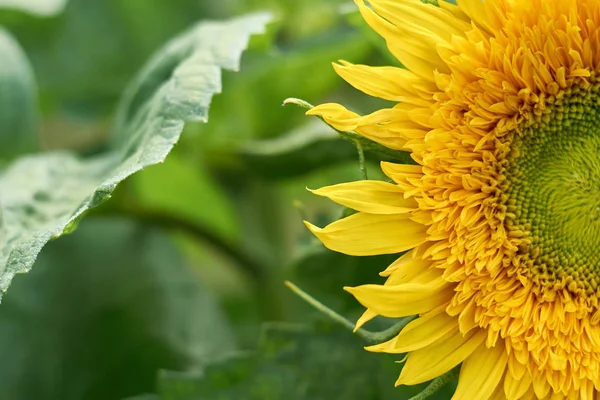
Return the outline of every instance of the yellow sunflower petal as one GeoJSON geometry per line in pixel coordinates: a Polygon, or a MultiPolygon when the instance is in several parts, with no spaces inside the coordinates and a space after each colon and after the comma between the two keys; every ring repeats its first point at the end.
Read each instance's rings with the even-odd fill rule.
{"type": "Polygon", "coordinates": [[[399,253],[415,247],[422,243],[426,240],[425,234],[426,228],[422,225],[411,221],[408,214],[388,215],[380,215],[363,213],[358,213],[334,222],[324,228],[319,228],[307,222],[304,223],[329,249],[350,255],[370,255],[399,253]]]}
{"type": "Polygon", "coordinates": [[[355,132],[365,137],[392,149],[402,149],[408,138],[423,128],[423,127],[411,120],[406,111],[400,106],[388,109],[382,109],[368,115],[362,116],[348,110],[344,107],[337,104],[327,103],[315,107],[305,113],[309,115],[319,116],[336,130],[344,132],[355,132]],[[407,131],[407,135],[403,134],[407,131]]]}
{"type": "Polygon", "coordinates": [[[448,303],[452,297],[453,291],[449,284],[441,278],[437,278],[433,281],[428,283],[409,283],[391,286],[371,285],[364,285],[356,287],[344,287],[344,289],[353,295],[359,302],[379,315],[392,318],[403,317],[427,312],[448,303]]]}
{"type": "Polygon", "coordinates": [[[532,381],[530,374],[525,374],[519,379],[515,379],[510,372],[506,374],[504,381],[504,391],[507,400],[516,400],[521,398],[530,389],[532,381]]]}
{"type": "MultiPolygon", "coordinates": [[[[534,389],[531,389],[523,395],[524,396],[518,399],[519,400],[538,400],[538,399],[533,390],[534,389]]],[[[555,399],[550,399],[553,400],[555,399]]],[[[562,398],[561,400],[563,400],[562,398]]]]}
{"type": "Polygon", "coordinates": [[[502,386],[502,384],[499,384],[496,389],[492,395],[489,400],[508,400],[505,395],[502,386]]]}
{"type": "Polygon", "coordinates": [[[492,395],[501,381],[506,371],[507,361],[508,356],[502,341],[499,341],[496,346],[488,349],[484,342],[462,364],[460,373],[458,386],[452,400],[471,400],[476,398],[482,400],[488,400],[492,395]]]}
{"type": "Polygon", "coordinates": [[[405,199],[403,196],[403,191],[396,185],[387,182],[363,180],[334,185],[325,187],[311,191],[315,194],[326,197],[338,203],[355,210],[373,214],[396,214],[407,213],[417,208],[417,202],[413,199],[405,199]]]}
{"type": "Polygon", "coordinates": [[[345,80],[357,89],[369,95],[392,101],[402,102],[412,104],[423,107],[428,107],[432,105],[431,95],[436,89],[433,84],[423,87],[422,81],[414,74],[408,70],[396,67],[373,67],[364,65],[352,64],[341,60],[339,64],[333,63],[335,71],[345,80]]]}
{"type": "Polygon", "coordinates": [[[384,276],[385,277],[389,276],[397,269],[402,267],[406,264],[411,262],[414,258],[413,257],[413,251],[409,251],[404,254],[391,264],[383,271],[379,273],[380,276],[384,276]]]}
{"type": "Polygon", "coordinates": [[[474,22],[490,33],[494,33],[494,28],[491,23],[488,17],[484,3],[480,0],[458,0],[457,3],[458,7],[474,22]]]}
{"type": "Polygon", "coordinates": [[[324,103],[313,108],[306,112],[306,115],[315,116],[319,116],[323,118],[327,124],[331,125],[336,130],[347,132],[354,131],[358,126],[360,116],[357,114],[348,110],[344,107],[338,104],[332,103],[324,103]]]}
{"type": "Polygon", "coordinates": [[[464,337],[459,332],[447,340],[410,353],[398,379],[395,385],[412,385],[426,382],[447,372],[462,362],[468,357],[485,341],[486,333],[484,330],[476,330],[471,332],[464,337]]]}
{"type": "MultiPolygon", "coordinates": [[[[394,285],[411,282],[414,282],[415,280],[422,281],[422,276],[437,272],[439,275],[439,270],[431,269],[432,263],[431,261],[420,258],[417,258],[404,262],[399,266],[390,271],[388,278],[385,283],[387,285],[394,285]]],[[[391,266],[394,266],[394,262],[391,266]]]]}
{"type": "Polygon", "coordinates": [[[465,22],[470,23],[470,18],[456,5],[448,1],[444,0],[438,0],[439,7],[451,13],[456,20],[461,20],[465,22]]]}
{"type": "Polygon", "coordinates": [[[367,309],[356,322],[355,326],[354,331],[355,332],[359,329],[365,324],[370,321],[374,318],[378,316],[378,314],[373,311],[369,309],[367,309]]]}
{"type": "Polygon", "coordinates": [[[444,9],[416,0],[369,0],[369,3],[379,15],[386,19],[396,26],[414,31],[420,28],[447,40],[453,35],[462,35],[471,28],[467,22],[455,18],[451,13],[444,9]]]}
{"type": "Polygon", "coordinates": [[[410,178],[415,179],[421,178],[423,175],[422,165],[409,165],[399,164],[387,162],[381,162],[381,169],[386,175],[397,183],[401,184],[406,183],[410,178]]]}
{"type": "Polygon", "coordinates": [[[386,342],[371,346],[365,347],[366,350],[376,352],[385,352],[394,354],[398,354],[418,350],[437,342],[445,337],[452,336],[458,332],[458,323],[455,317],[450,316],[442,309],[441,311],[428,313],[408,323],[397,336],[386,342]]]}
{"type": "Polygon", "coordinates": [[[389,50],[399,61],[411,71],[427,81],[431,82],[435,82],[433,71],[436,70],[448,71],[446,64],[442,62],[431,43],[435,42],[435,38],[431,38],[431,40],[426,42],[418,40],[423,38],[412,37],[404,34],[394,25],[380,16],[370,7],[366,5],[364,0],[355,0],[364,19],[375,31],[385,39],[389,50]]]}

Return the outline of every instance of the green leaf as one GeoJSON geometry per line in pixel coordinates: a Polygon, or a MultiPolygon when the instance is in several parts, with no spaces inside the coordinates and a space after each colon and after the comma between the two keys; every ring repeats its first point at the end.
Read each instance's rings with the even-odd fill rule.
{"type": "Polygon", "coordinates": [[[358,142],[366,153],[366,160],[377,163],[384,161],[398,162],[411,164],[415,163],[407,152],[390,150],[353,132],[337,132],[329,126],[321,122],[313,121],[277,138],[257,141],[250,141],[237,152],[252,173],[268,179],[283,179],[305,174],[320,168],[351,161],[358,161],[359,158],[355,141],[358,142]]]}
{"type": "Polygon", "coordinates": [[[0,58],[2,62],[0,69],[0,158],[7,158],[18,153],[35,150],[37,142],[36,136],[37,122],[37,88],[32,69],[26,56],[17,42],[6,30],[0,27],[0,58]]]}
{"type": "Polygon", "coordinates": [[[65,6],[68,0],[0,0],[0,8],[11,8],[23,11],[32,14],[45,17],[54,15],[61,12],[65,6]]]}
{"type": "Polygon", "coordinates": [[[165,163],[150,167],[133,176],[131,182],[131,187],[135,194],[136,204],[140,206],[170,215],[185,219],[192,223],[208,227],[216,234],[227,240],[237,239],[239,235],[239,222],[236,217],[234,207],[230,200],[205,169],[199,167],[191,160],[181,156],[178,152],[173,152],[165,163]]]}
{"type": "Polygon", "coordinates": [[[152,57],[126,90],[117,111],[116,126],[117,137],[122,140],[127,140],[130,135],[121,133],[143,128],[149,118],[138,118],[139,114],[144,115],[156,107],[165,107],[170,120],[208,122],[208,110],[213,94],[221,92],[221,69],[238,71],[241,53],[246,48],[250,34],[264,32],[264,27],[271,17],[267,14],[256,14],[243,18],[238,18],[226,23],[204,23],[195,27],[167,44],[162,50],[152,57]],[[153,96],[156,101],[150,103],[146,100],[153,96]],[[170,77],[165,83],[165,76],[170,77]]]}
{"type": "Polygon", "coordinates": [[[237,68],[242,50],[252,34],[261,32],[270,17],[265,14],[255,14],[228,21],[201,23],[168,44],[157,54],[134,82],[124,98],[117,121],[116,144],[110,151],[92,158],[82,159],[70,153],[49,153],[18,160],[0,174],[0,290],[6,291],[14,275],[29,271],[39,251],[51,239],[59,236],[72,226],[86,211],[108,199],[117,184],[130,175],[150,165],[162,162],[177,141],[186,121],[206,121],[210,98],[221,89],[220,68],[237,68]],[[163,78],[159,81],[157,72],[150,67],[158,68],[163,78]],[[147,84],[143,78],[151,79],[147,84]]]}
{"type": "Polygon", "coordinates": [[[308,124],[293,130],[287,134],[274,139],[249,142],[240,149],[239,154],[252,172],[267,178],[285,178],[306,173],[317,168],[350,160],[357,159],[356,147],[350,143],[341,140],[338,134],[331,128],[317,121],[313,121],[308,124]]]}
{"type": "MultiPolygon", "coordinates": [[[[394,362],[395,357],[369,353],[362,348],[364,344],[350,332],[326,325],[313,328],[297,325],[270,324],[265,326],[262,339],[257,354],[243,354],[231,357],[219,363],[210,366],[201,373],[184,373],[164,372],[159,377],[159,392],[161,400],[232,400],[236,399],[255,400],[329,400],[334,399],[357,400],[405,400],[419,392],[424,386],[393,388],[401,367],[394,362]]],[[[445,392],[437,399],[450,399],[450,393],[445,392]]]]}
{"type": "Polygon", "coordinates": [[[111,400],[154,391],[157,370],[163,368],[178,369],[197,368],[226,352],[235,350],[232,333],[215,300],[198,281],[193,271],[187,267],[182,255],[162,231],[125,219],[91,219],[83,222],[78,234],[52,243],[41,253],[36,267],[29,276],[17,278],[0,308],[0,376],[3,398],[14,400],[44,399],[49,400],[111,400]]]}

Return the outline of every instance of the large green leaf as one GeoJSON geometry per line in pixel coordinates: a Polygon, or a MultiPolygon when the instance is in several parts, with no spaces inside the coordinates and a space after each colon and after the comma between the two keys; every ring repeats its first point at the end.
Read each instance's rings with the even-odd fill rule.
{"type": "Polygon", "coordinates": [[[0,27],[0,57],[2,61],[0,65],[0,158],[35,149],[36,145],[37,109],[37,89],[33,73],[28,60],[17,42],[7,31],[0,27]]]}
{"type": "Polygon", "coordinates": [[[2,384],[2,398],[14,400],[111,400],[153,391],[157,369],[162,368],[196,368],[227,351],[235,350],[230,329],[211,295],[198,281],[166,234],[157,229],[123,219],[91,219],[83,223],[77,234],[52,243],[41,253],[35,269],[29,276],[16,278],[0,309],[0,380],[2,384]]]}
{"type": "MultiPolygon", "coordinates": [[[[270,325],[265,327],[257,354],[239,354],[207,367],[202,373],[187,373],[163,372],[159,379],[158,391],[162,400],[232,400],[236,399],[253,400],[329,400],[334,399],[357,400],[405,400],[417,394],[424,386],[394,388],[394,383],[400,370],[393,357],[369,353],[362,349],[363,342],[350,332],[322,324],[316,329],[298,325],[270,325]]],[[[452,386],[438,394],[437,399],[449,399],[452,386]]]]}
{"type": "Polygon", "coordinates": [[[59,13],[63,9],[67,2],[67,0],[0,0],[0,8],[12,8],[40,16],[50,16],[59,13]]]}
{"type": "Polygon", "coordinates": [[[0,289],[5,292],[15,274],[29,271],[39,251],[52,238],[71,231],[85,211],[105,201],[120,181],[147,166],[162,162],[177,141],[186,121],[206,121],[211,96],[221,90],[220,68],[237,69],[241,54],[251,35],[262,31],[269,18],[268,14],[254,14],[224,22],[201,23],[169,43],[153,58],[128,90],[121,105],[116,125],[115,144],[108,152],[91,158],[83,159],[68,153],[52,153],[20,159],[8,167],[0,175],[0,289]]]}

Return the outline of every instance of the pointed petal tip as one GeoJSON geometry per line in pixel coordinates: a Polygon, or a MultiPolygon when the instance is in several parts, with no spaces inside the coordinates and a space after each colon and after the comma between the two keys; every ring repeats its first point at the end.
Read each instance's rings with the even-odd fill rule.
{"type": "MultiPolygon", "coordinates": [[[[404,369],[404,367],[401,372],[399,377],[394,384],[395,387],[397,387],[401,385],[406,385],[406,381],[407,382],[405,374],[404,373],[403,375],[404,369]],[[404,375],[404,377],[402,376],[404,375]]],[[[408,356],[405,356],[403,360],[397,362],[399,362],[400,363],[404,361],[405,361],[408,356]]]]}
{"type": "Polygon", "coordinates": [[[344,292],[345,291],[352,294],[354,289],[355,289],[355,287],[345,286],[343,288],[344,292]]]}
{"type": "Polygon", "coordinates": [[[378,347],[380,345],[376,344],[375,345],[363,346],[364,350],[371,352],[379,352],[378,347]]]}
{"type": "Polygon", "coordinates": [[[308,229],[315,235],[323,229],[321,228],[320,228],[305,220],[303,222],[308,229]]]}

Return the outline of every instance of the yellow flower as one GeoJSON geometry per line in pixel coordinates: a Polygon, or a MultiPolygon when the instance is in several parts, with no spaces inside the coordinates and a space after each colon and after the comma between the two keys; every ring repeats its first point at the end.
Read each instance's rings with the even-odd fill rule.
{"type": "Polygon", "coordinates": [[[364,19],[386,40],[389,49],[407,69],[358,65],[342,62],[333,65],[340,76],[362,92],[398,103],[362,117],[336,104],[324,104],[309,110],[340,131],[353,131],[390,148],[409,151],[417,165],[381,164],[383,171],[394,182],[362,181],[334,185],[314,191],[359,212],[322,228],[306,225],[330,249],[356,256],[407,252],[381,274],[387,278],[385,285],[365,285],[346,289],[368,309],[357,323],[358,327],[377,315],[394,318],[419,314],[396,338],[367,350],[390,353],[409,353],[397,383],[412,385],[431,380],[462,363],[455,399],[600,399],[600,79],[600,0],[459,0],[457,5],[441,1],[438,7],[415,0],[356,0],[364,19]]]}

